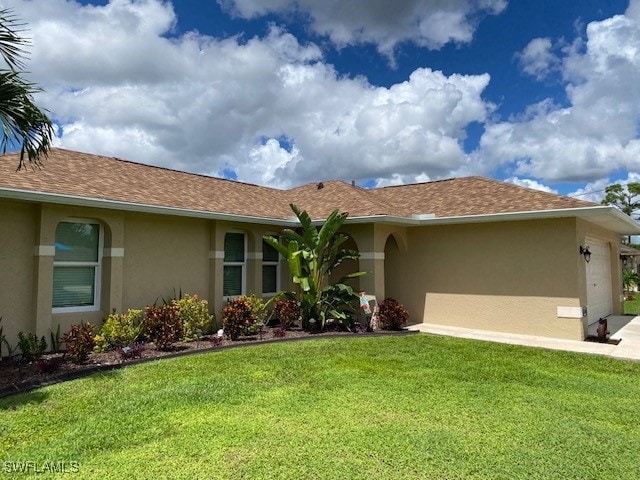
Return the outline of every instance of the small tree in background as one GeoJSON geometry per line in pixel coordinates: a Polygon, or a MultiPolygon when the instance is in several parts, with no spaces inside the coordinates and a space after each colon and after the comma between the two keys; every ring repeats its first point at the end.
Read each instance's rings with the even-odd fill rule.
{"type": "Polygon", "coordinates": [[[637,285],[640,280],[640,276],[635,272],[631,269],[627,268],[623,268],[623,282],[624,290],[628,292],[635,286],[637,285]]]}
{"type": "MultiPolygon", "coordinates": [[[[624,186],[618,183],[609,185],[605,189],[605,196],[601,204],[615,206],[624,213],[633,218],[636,211],[640,209],[640,182],[631,182],[624,186]]],[[[631,236],[627,236],[627,244],[631,244],[631,236]]]]}

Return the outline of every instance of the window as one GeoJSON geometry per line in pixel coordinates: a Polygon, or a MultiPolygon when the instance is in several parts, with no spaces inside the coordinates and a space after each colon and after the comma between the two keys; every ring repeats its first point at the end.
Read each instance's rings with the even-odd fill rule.
{"type": "Polygon", "coordinates": [[[246,256],[245,237],[244,233],[233,232],[229,232],[225,234],[224,247],[224,260],[223,297],[232,297],[242,295],[245,289],[245,260],[246,256]]]}
{"type": "Polygon", "coordinates": [[[55,251],[53,273],[53,308],[59,311],[91,310],[99,308],[99,286],[101,255],[101,228],[99,224],[79,221],[63,221],[58,224],[55,233],[55,251]]]}
{"type": "Polygon", "coordinates": [[[262,247],[263,256],[262,271],[262,290],[263,294],[276,294],[279,288],[279,254],[277,250],[263,240],[262,247]]]}

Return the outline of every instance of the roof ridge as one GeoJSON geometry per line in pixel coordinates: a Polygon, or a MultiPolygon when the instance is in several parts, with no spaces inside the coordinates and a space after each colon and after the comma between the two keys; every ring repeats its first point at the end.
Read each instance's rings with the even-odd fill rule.
{"type": "MultiPolygon", "coordinates": [[[[374,188],[368,188],[340,179],[312,182],[290,189],[280,189],[208,175],[194,173],[108,156],[71,150],[56,147],[51,151],[49,168],[44,168],[39,175],[24,175],[12,171],[11,161],[1,162],[0,186],[4,188],[22,188],[29,191],[107,199],[135,204],[145,204],[244,215],[248,214],[268,218],[288,218],[288,203],[296,203],[309,211],[313,218],[325,218],[331,210],[338,208],[356,217],[384,215],[391,216],[407,216],[430,213],[440,217],[477,215],[572,208],[592,208],[599,204],[479,176],[472,176],[374,188]],[[316,189],[322,183],[324,188],[316,189]]],[[[1,158],[14,158],[17,152],[10,152],[1,158]]]]}
{"type": "Polygon", "coordinates": [[[414,182],[410,183],[393,185],[389,185],[378,187],[374,187],[368,190],[374,191],[378,190],[396,188],[402,187],[422,185],[451,181],[478,178],[484,178],[477,176],[467,176],[465,177],[452,177],[443,179],[431,180],[423,182],[414,182]]]}
{"type": "MultiPolygon", "coordinates": [[[[186,175],[198,177],[210,180],[216,180],[255,187],[281,192],[285,191],[274,187],[265,186],[243,181],[210,175],[185,171],[167,167],[155,165],[108,155],[99,154],[84,152],[57,147],[54,147],[50,150],[56,150],[70,153],[71,154],[79,154],[94,157],[100,157],[108,160],[112,160],[136,166],[145,167],[186,175]]],[[[17,153],[18,152],[7,152],[1,156],[17,153]]]]}
{"type": "Polygon", "coordinates": [[[529,187],[519,185],[509,182],[503,180],[499,180],[479,175],[471,175],[473,176],[459,177],[454,177],[424,182],[418,182],[405,184],[384,186],[371,189],[372,191],[402,187],[417,186],[422,185],[433,184],[442,182],[466,180],[476,180],[497,185],[513,187],[514,188],[548,196],[555,198],[565,198],[588,204],[598,205],[598,203],[580,199],[578,199],[557,193],[549,192],[529,187]]]}
{"type": "Polygon", "coordinates": [[[293,203],[310,203],[310,208],[315,209],[313,197],[319,209],[325,208],[329,209],[328,205],[335,201],[336,206],[356,217],[365,215],[364,211],[377,215],[396,214],[401,210],[395,203],[386,199],[383,202],[373,190],[339,179],[316,182],[310,182],[286,191],[292,195],[293,203]],[[355,213],[351,208],[355,208],[355,213]]]}
{"type": "Polygon", "coordinates": [[[362,190],[369,190],[369,189],[362,187],[340,179],[330,179],[328,180],[321,180],[308,182],[285,190],[283,191],[291,191],[320,184],[337,183],[343,184],[350,187],[354,187],[358,188],[362,190]]]}
{"type": "Polygon", "coordinates": [[[481,176],[464,178],[476,178],[480,180],[484,181],[488,183],[504,185],[522,190],[531,191],[548,196],[552,197],[557,198],[557,197],[570,199],[574,201],[582,202],[588,204],[600,205],[598,203],[580,199],[578,199],[557,193],[550,192],[529,187],[518,185],[510,182],[498,180],[481,176]]]}

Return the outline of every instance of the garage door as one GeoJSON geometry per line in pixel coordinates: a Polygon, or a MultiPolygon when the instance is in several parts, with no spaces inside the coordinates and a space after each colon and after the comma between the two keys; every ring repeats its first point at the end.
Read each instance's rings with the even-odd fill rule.
{"type": "Polygon", "coordinates": [[[610,249],[608,244],[592,239],[586,239],[586,243],[592,253],[590,262],[586,264],[587,294],[587,316],[589,324],[597,322],[599,318],[605,317],[611,314],[612,310],[612,289],[610,259],[610,249]]]}

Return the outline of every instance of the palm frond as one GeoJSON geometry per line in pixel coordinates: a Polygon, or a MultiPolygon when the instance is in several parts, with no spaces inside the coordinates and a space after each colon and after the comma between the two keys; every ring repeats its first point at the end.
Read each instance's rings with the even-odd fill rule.
{"type": "Polygon", "coordinates": [[[13,13],[11,9],[7,8],[0,8],[0,54],[11,70],[19,70],[24,68],[23,58],[28,54],[26,48],[31,43],[20,35],[24,30],[24,25],[13,13]]]}
{"type": "Polygon", "coordinates": [[[33,97],[34,93],[41,91],[35,84],[27,81],[22,77],[24,65],[23,60],[27,53],[25,48],[30,43],[20,35],[24,30],[23,25],[13,13],[11,9],[0,8],[0,55],[10,69],[0,69],[0,127],[1,131],[0,148],[4,154],[8,148],[19,146],[20,150],[19,170],[25,167],[27,162],[34,168],[41,166],[43,161],[51,147],[54,134],[54,129],[46,111],[36,106],[33,97]]]}

